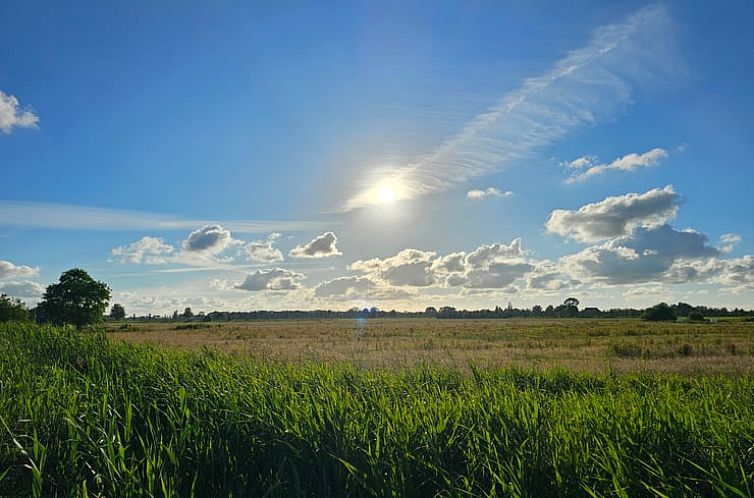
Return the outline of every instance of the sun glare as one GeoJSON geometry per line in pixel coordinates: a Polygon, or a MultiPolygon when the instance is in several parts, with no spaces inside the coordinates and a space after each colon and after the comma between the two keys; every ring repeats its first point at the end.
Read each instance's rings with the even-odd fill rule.
{"type": "Polygon", "coordinates": [[[378,199],[381,204],[391,204],[395,201],[396,197],[396,193],[394,189],[389,185],[382,185],[378,187],[376,194],[378,199]]]}

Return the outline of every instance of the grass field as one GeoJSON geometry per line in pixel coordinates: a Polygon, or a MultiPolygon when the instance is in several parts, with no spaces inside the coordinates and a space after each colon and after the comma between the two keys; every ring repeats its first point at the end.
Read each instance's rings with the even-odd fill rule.
{"type": "MultiPolygon", "coordinates": [[[[479,369],[467,365],[466,372],[436,364],[388,369],[362,369],[352,363],[281,362],[208,350],[184,351],[112,341],[103,332],[0,323],[0,497],[261,497],[444,497],[477,496],[543,497],[670,497],[751,496],[754,489],[754,376],[746,372],[735,375],[632,373],[593,374],[561,370],[479,369]]],[[[695,333],[691,329],[631,324],[647,334],[626,335],[629,323],[616,323],[615,338],[605,322],[593,340],[673,341],[678,333],[685,342],[695,333]]],[[[502,323],[432,324],[471,336],[464,340],[494,343],[494,327],[505,327],[502,323]]],[[[524,349],[525,341],[543,341],[549,326],[560,329],[566,345],[583,340],[575,323],[541,325],[513,349],[524,349]]],[[[720,356],[737,362],[739,354],[725,356],[726,343],[746,344],[744,324],[734,324],[721,341],[720,356]]],[[[346,334],[346,324],[304,324],[296,337],[333,330],[346,334]]],[[[223,334],[286,330],[285,323],[249,324],[223,334]]],[[[184,334],[186,330],[143,333],[162,336],[184,334]]],[[[427,339],[416,337],[396,336],[411,345],[427,339]]],[[[389,331],[388,322],[375,325],[374,331],[389,331]]],[[[408,332],[416,324],[401,322],[408,332]]]]}
{"type": "Polygon", "coordinates": [[[464,369],[471,363],[480,368],[513,367],[546,370],[557,367],[583,372],[628,372],[725,373],[736,374],[754,371],[754,323],[733,320],[716,323],[652,323],[628,319],[564,319],[446,320],[424,319],[383,319],[385,320],[273,321],[217,323],[134,323],[125,331],[120,324],[109,324],[113,339],[137,343],[149,343],[183,349],[215,348],[223,351],[282,361],[347,362],[359,367],[403,367],[427,364],[464,369]]]}

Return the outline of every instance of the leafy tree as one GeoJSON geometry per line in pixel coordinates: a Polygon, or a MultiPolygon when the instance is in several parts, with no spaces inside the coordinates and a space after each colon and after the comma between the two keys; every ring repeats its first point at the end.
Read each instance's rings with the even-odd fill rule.
{"type": "Polygon", "coordinates": [[[15,321],[31,321],[31,314],[22,301],[18,298],[11,298],[4,294],[0,294],[0,322],[15,321]]]}
{"type": "Polygon", "coordinates": [[[430,306],[425,309],[425,315],[429,317],[436,317],[438,313],[436,308],[432,306],[430,306]]]}
{"type": "Polygon", "coordinates": [[[649,321],[675,321],[677,318],[671,307],[667,304],[663,302],[645,310],[642,315],[642,319],[649,321]]]}
{"type": "Polygon", "coordinates": [[[79,327],[101,321],[111,295],[109,287],[104,283],[94,280],[85,270],[75,268],[65,272],[61,275],[58,283],[48,286],[38,307],[42,320],[58,325],[67,324],[72,324],[79,327]]]}
{"type": "Polygon", "coordinates": [[[126,315],[124,307],[118,303],[114,303],[111,309],[110,316],[113,320],[120,320],[124,319],[126,315]]]}
{"type": "Polygon", "coordinates": [[[186,307],[184,311],[182,316],[187,319],[192,318],[194,315],[190,307],[186,307]]]}
{"type": "Polygon", "coordinates": [[[704,320],[704,314],[698,311],[693,311],[688,314],[688,321],[693,322],[703,322],[704,320]]]}

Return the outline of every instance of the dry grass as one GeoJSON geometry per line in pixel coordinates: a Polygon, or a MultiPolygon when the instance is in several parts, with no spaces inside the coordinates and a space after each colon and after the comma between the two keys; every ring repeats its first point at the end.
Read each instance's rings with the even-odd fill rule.
{"type": "Polygon", "coordinates": [[[212,323],[149,323],[131,324],[128,330],[118,330],[118,325],[110,324],[111,337],[117,340],[187,349],[215,348],[219,350],[287,362],[310,361],[320,363],[347,362],[365,368],[386,367],[399,368],[425,363],[465,369],[470,363],[482,368],[514,367],[541,369],[557,367],[584,372],[627,372],[648,371],[692,374],[701,373],[741,374],[754,371],[754,324],[733,321],[714,324],[648,323],[636,320],[549,320],[539,319],[473,320],[384,319],[380,320],[319,320],[212,323]]]}

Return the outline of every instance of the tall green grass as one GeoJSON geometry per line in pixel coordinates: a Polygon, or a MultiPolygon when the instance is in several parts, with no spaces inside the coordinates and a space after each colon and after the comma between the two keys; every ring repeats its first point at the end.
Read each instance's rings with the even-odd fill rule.
{"type": "Polygon", "coordinates": [[[532,497],[752,496],[754,489],[754,378],[697,377],[691,378],[641,375],[597,376],[555,371],[545,374],[513,370],[460,372],[430,367],[399,371],[366,371],[343,365],[296,365],[251,361],[207,351],[193,355],[108,342],[103,333],[20,324],[0,325],[0,496],[5,497],[248,497],[378,497],[489,496],[532,497]]]}

